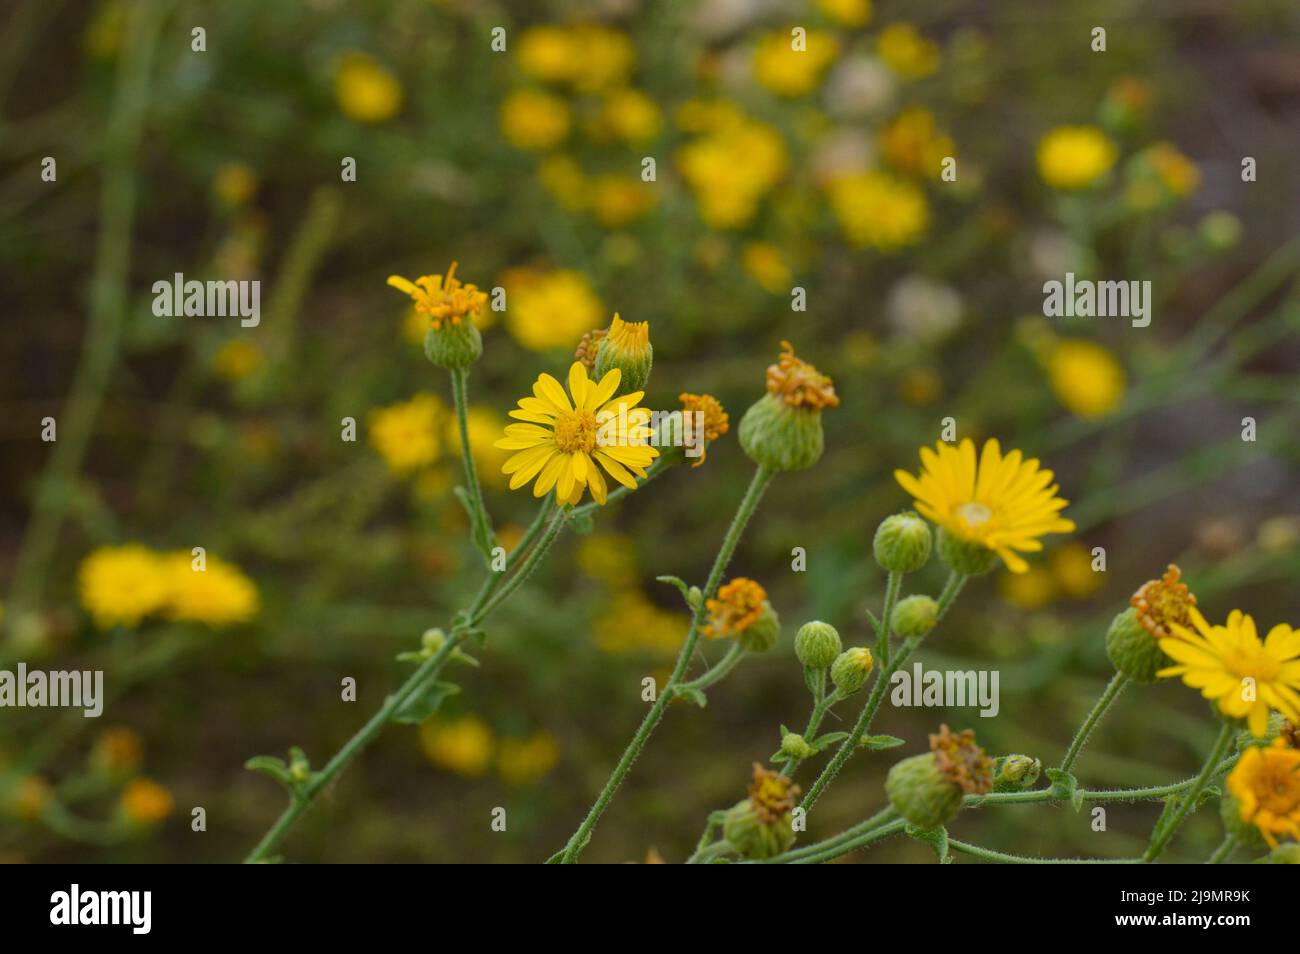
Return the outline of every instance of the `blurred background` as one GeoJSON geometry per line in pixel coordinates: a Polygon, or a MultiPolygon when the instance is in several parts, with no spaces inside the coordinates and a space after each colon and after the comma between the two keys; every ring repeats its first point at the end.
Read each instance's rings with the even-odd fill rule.
{"type": "MultiPolygon", "coordinates": [[[[599,514],[593,533],[562,537],[542,571],[491,622],[481,668],[454,670],[462,691],[421,727],[392,726],[335,785],[283,846],[292,861],[543,861],[575,828],[642,715],[641,678],[665,679],[688,619],[664,573],[701,583],[750,472],[733,431],[784,339],[834,379],[843,404],[824,415],[828,451],[816,469],[775,481],[730,570],[762,582],[786,625],[782,642],[710,691],[708,709],[673,709],[605,817],[585,857],[601,861],[684,860],[712,810],[729,806],[809,705],[790,639],[805,619],[833,621],[849,644],[866,643],[884,584],[869,547],[878,521],[909,503],[892,477],[954,417],[960,436],[995,436],[1054,468],[1079,533],[1051,540],[1028,574],[979,580],[917,658],[928,668],[999,669],[1001,714],[884,708],[874,729],[908,739],[905,748],[858,757],[820,804],[808,838],[825,837],[879,809],[885,770],[943,723],[975,729],[990,753],[1026,752],[1054,765],[1111,673],[1101,636],[1136,587],[1176,561],[1211,619],[1240,606],[1265,624],[1297,622],[1300,315],[1300,10],[1289,0],[1097,2],[1078,12],[1036,2],[837,0],[642,2],[13,0],[0,11],[0,594],[0,668],[104,669],[106,710],[6,709],[0,712],[0,857],[9,861],[233,861],[243,856],[284,807],[283,791],[242,764],[299,745],[320,766],[410,672],[395,659],[472,597],[481,573],[453,487],[461,480],[447,378],[421,355],[424,324],[385,277],[446,272],[508,294],[506,311],[484,313],[485,355],[471,373],[471,432],[493,520],[508,543],[533,516],[532,496],[506,490],[492,442],[539,372],[564,373],[580,335],[620,315],[649,323],[656,357],[647,403],[671,409],[682,391],[715,394],[734,422],[699,469],[679,468],[599,514]],[[1044,318],[1041,285],[1065,275],[1153,282],[1153,322],[1044,318]],[[152,284],[185,278],[262,281],[261,321],[154,317],[152,284]],[[210,561],[202,588],[176,581],[198,545],[210,561]],[[494,806],[508,808],[508,834],[488,828],[494,806]],[[792,547],[806,548],[807,571],[791,571],[792,547]],[[206,809],[206,833],[190,830],[193,807],[206,809]],[[1106,573],[1092,573],[1092,548],[1105,548],[1106,573]]],[[[1077,767],[1089,787],[1161,784],[1193,774],[1216,731],[1204,703],[1183,685],[1165,684],[1123,696],[1077,767]]],[[[1021,854],[1129,856],[1145,844],[1155,806],[1111,805],[1105,835],[1072,811],[1038,805],[968,813],[953,825],[960,838],[1021,854]]],[[[1221,837],[1215,812],[1198,812],[1168,856],[1200,860],[1221,837]]],[[[926,847],[895,839],[856,860],[929,861],[926,847]]],[[[912,585],[936,593],[942,569],[932,564],[912,585]]]]}

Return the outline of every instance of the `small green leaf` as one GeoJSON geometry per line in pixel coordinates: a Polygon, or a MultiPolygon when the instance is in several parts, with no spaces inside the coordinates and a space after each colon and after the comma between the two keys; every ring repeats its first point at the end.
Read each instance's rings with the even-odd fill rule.
{"type": "Polygon", "coordinates": [[[873,735],[865,736],[859,743],[860,747],[872,750],[881,750],[894,748],[905,744],[905,740],[891,735],[873,735]]]}
{"type": "Polygon", "coordinates": [[[949,856],[948,836],[945,828],[941,827],[931,830],[921,829],[909,824],[906,829],[906,833],[911,837],[927,844],[934,850],[938,859],[941,863],[947,861],[949,856]]]}
{"type": "Polygon", "coordinates": [[[776,753],[769,757],[768,762],[775,764],[781,764],[789,761],[790,757],[778,749],[776,753]]]}
{"type": "Polygon", "coordinates": [[[435,681],[417,692],[393,714],[392,721],[402,724],[420,724],[436,712],[446,698],[459,692],[460,688],[450,682],[435,681]]]}
{"type": "Polygon", "coordinates": [[[688,607],[694,612],[697,607],[691,603],[691,588],[687,583],[678,577],[670,575],[662,575],[655,578],[657,581],[669,584],[677,588],[688,607]]]}
{"type": "Polygon", "coordinates": [[[707,703],[707,699],[703,691],[694,688],[684,687],[678,687],[673,691],[677,697],[689,700],[702,708],[706,707],[707,703]]]}
{"type": "Polygon", "coordinates": [[[1077,812],[1082,807],[1083,798],[1076,778],[1072,773],[1055,768],[1045,769],[1045,774],[1052,784],[1051,791],[1054,797],[1069,801],[1077,812]]]}
{"type": "Polygon", "coordinates": [[[288,766],[282,758],[262,755],[249,758],[244,765],[246,769],[262,773],[274,779],[292,790],[295,786],[293,780],[288,771],[288,766]]]}
{"type": "Polygon", "coordinates": [[[824,734],[810,741],[809,744],[814,750],[819,752],[829,746],[837,743],[849,737],[850,733],[843,731],[837,731],[824,734]]]}

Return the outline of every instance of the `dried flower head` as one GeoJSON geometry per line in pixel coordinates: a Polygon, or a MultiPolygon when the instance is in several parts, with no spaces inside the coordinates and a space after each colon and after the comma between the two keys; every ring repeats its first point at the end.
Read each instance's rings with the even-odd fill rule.
{"type": "Polygon", "coordinates": [[[1284,721],[1279,736],[1283,741],[1286,746],[1292,749],[1300,749],[1300,725],[1288,719],[1284,721]]]}
{"type": "Polygon", "coordinates": [[[778,822],[792,811],[801,790],[791,779],[776,772],[765,769],[758,763],[753,763],[753,780],[748,790],[748,795],[757,818],[762,824],[772,824],[778,822]]]}
{"type": "Polygon", "coordinates": [[[975,742],[974,732],[968,729],[956,734],[952,733],[944,723],[938,733],[929,735],[929,744],[937,765],[946,779],[967,794],[984,794],[991,790],[993,778],[993,762],[975,742]]]}
{"type": "Polygon", "coordinates": [[[763,613],[767,595],[763,587],[753,579],[737,577],[721,587],[716,597],[708,600],[709,623],[702,628],[701,633],[709,639],[733,636],[743,632],[757,621],[763,613]]]}
{"type": "Polygon", "coordinates": [[[704,446],[700,448],[701,454],[692,466],[697,467],[703,464],[707,455],[707,446],[729,431],[729,416],[721,404],[713,395],[682,393],[679,397],[684,414],[692,414],[697,412],[703,415],[703,424],[704,446]]]}
{"type": "Polygon", "coordinates": [[[1155,639],[1167,639],[1174,635],[1171,624],[1176,624],[1189,629],[1192,624],[1190,609],[1197,604],[1196,598],[1185,584],[1180,582],[1181,570],[1176,564],[1170,564],[1162,579],[1148,581],[1141,586],[1130,599],[1130,605],[1136,609],[1139,623],[1155,639]]]}
{"type": "Polygon", "coordinates": [[[766,388],[769,393],[777,395],[789,406],[820,410],[827,407],[836,407],[840,404],[832,379],[819,371],[812,365],[796,357],[793,347],[788,341],[781,341],[783,351],[777,363],[769,366],[766,373],[766,388]]]}
{"type": "Polygon", "coordinates": [[[601,341],[608,333],[607,329],[593,329],[584,333],[574,353],[574,359],[583,365],[589,372],[594,369],[597,351],[601,341]]]}

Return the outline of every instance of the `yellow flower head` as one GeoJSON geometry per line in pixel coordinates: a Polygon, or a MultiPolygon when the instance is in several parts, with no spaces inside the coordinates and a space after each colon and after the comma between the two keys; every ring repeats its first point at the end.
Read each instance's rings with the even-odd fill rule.
{"type": "Polygon", "coordinates": [[[543,82],[562,83],[571,81],[580,61],[575,55],[572,30],[556,25],[540,25],[529,28],[522,33],[515,46],[515,59],[521,71],[526,75],[543,82]]]}
{"type": "Polygon", "coordinates": [[[838,407],[840,403],[831,378],[795,355],[792,344],[782,340],[782,352],[776,364],[769,365],[766,371],[766,389],[768,393],[776,395],[788,406],[819,410],[829,407],[838,407]]]}
{"type": "Polygon", "coordinates": [[[559,347],[570,348],[584,333],[601,325],[607,312],[588,280],[582,273],[572,270],[537,271],[530,269],[515,269],[503,277],[503,284],[509,295],[510,305],[506,313],[508,330],[521,345],[531,350],[542,351],[559,347]]]}
{"type": "Polygon", "coordinates": [[[559,749],[554,737],[549,732],[541,732],[524,739],[502,739],[498,745],[497,762],[497,771],[508,784],[519,786],[531,784],[548,774],[558,761],[559,749]]]}
{"type": "Polygon", "coordinates": [[[910,23],[896,23],[882,30],[877,41],[877,51],[880,57],[894,72],[907,79],[918,79],[933,74],[940,66],[940,52],[938,46],[923,35],[910,23]]]}
{"type": "Polygon", "coordinates": [[[704,134],[690,141],[677,152],[676,161],[684,179],[694,195],[704,222],[714,229],[736,229],[747,225],[754,217],[763,198],[775,187],[787,170],[788,156],[784,140],[774,127],[747,118],[732,105],[724,104],[697,105],[678,118],[691,128],[699,127],[704,134]]]}
{"type": "Polygon", "coordinates": [[[659,452],[650,445],[649,409],[637,407],[644,394],[640,391],[615,397],[623,373],[615,367],[597,382],[589,380],[586,368],[579,362],[572,363],[568,376],[569,394],[553,376],[543,373],[533,386],[533,396],[521,398],[509,415],[522,422],[506,426],[505,435],[494,446],[516,452],[503,466],[503,472],[511,475],[510,489],[517,489],[535,478],[534,497],[542,497],[554,488],[558,504],[576,505],[587,487],[598,504],[606,503],[607,487],[600,468],[629,489],[636,489],[635,475],[644,478],[649,465],[659,452]]]}
{"type": "Polygon", "coordinates": [[[615,174],[601,174],[591,178],[589,185],[589,203],[592,212],[600,224],[608,228],[618,228],[626,225],[645,215],[654,205],[656,196],[652,188],[636,176],[615,174]]]}
{"type": "Polygon", "coordinates": [[[749,799],[760,823],[765,824],[773,824],[779,822],[791,812],[795,806],[800,789],[791,779],[775,771],[764,769],[759,763],[753,763],[753,778],[748,790],[749,799]]]}
{"type": "Polygon", "coordinates": [[[670,658],[682,644],[690,621],[683,615],[663,608],[652,602],[637,588],[629,587],[617,590],[607,609],[593,621],[593,637],[598,650],[609,653],[647,653],[670,658]]]}
{"type": "Polygon", "coordinates": [[[434,766],[465,777],[477,777],[485,774],[491,765],[494,745],[493,734],[488,725],[475,716],[469,715],[454,720],[432,719],[420,724],[420,741],[426,756],[434,766]]]}
{"type": "Polygon", "coordinates": [[[636,51],[629,36],[617,29],[599,24],[581,24],[570,28],[576,53],[574,57],[575,68],[572,83],[575,90],[582,93],[593,93],[626,84],[636,65],[636,51]]]}
{"type": "Polygon", "coordinates": [[[765,589],[754,580],[743,577],[736,577],[718,590],[716,598],[709,599],[706,604],[710,621],[700,630],[704,637],[712,639],[723,638],[740,634],[756,622],[763,614],[767,596],[765,589]]]}
{"type": "Polygon", "coordinates": [[[1255,826],[1271,847],[1277,848],[1277,835],[1284,835],[1300,841],[1300,750],[1288,747],[1283,739],[1278,739],[1269,747],[1251,746],[1246,748],[1237,764],[1227,778],[1228,790],[1238,805],[1242,821],[1255,826]]]}
{"type": "Polygon", "coordinates": [[[510,92],[502,103],[500,114],[500,126],[507,140],[516,148],[532,151],[546,151],[558,145],[568,136],[572,122],[571,110],[567,102],[559,97],[539,89],[522,88],[510,92]]]}
{"type": "Polygon", "coordinates": [[[1069,411],[1085,419],[1099,419],[1110,415],[1123,400],[1126,384],[1125,372],[1121,364],[1108,350],[1085,339],[1066,339],[1052,347],[1046,358],[1046,367],[1051,388],[1056,397],[1069,411]]]}
{"type": "Polygon", "coordinates": [[[1040,141],[1037,148],[1037,162],[1040,175],[1047,184],[1057,189],[1076,190],[1088,188],[1112,168],[1118,156],[1117,146],[1100,130],[1091,126],[1061,126],[1050,131],[1040,141]]]}
{"type": "Polygon", "coordinates": [[[372,123],[382,122],[397,114],[402,102],[402,88],[395,75],[364,52],[352,51],[343,56],[336,67],[334,79],[335,94],[340,108],[347,117],[359,122],[372,123]]]}
{"type": "Polygon", "coordinates": [[[213,367],[218,375],[232,381],[244,379],[259,369],[264,363],[262,351],[254,343],[239,339],[234,339],[221,346],[213,357],[213,367]]]}
{"type": "Polygon", "coordinates": [[[640,90],[626,88],[611,91],[603,95],[599,111],[593,119],[590,130],[593,138],[599,141],[614,140],[630,144],[641,144],[654,139],[659,133],[662,123],[661,111],[653,99],[640,90]]]}
{"type": "Polygon", "coordinates": [[[956,153],[952,139],[939,130],[935,117],[929,110],[919,107],[909,107],[890,120],[877,134],[877,143],[882,156],[896,169],[918,176],[938,178],[941,172],[942,160],[956,153]]]}
{"type": "Polygon", "coordinates": [[[158,555],[139,544],[128,544],[117,547],[101,547],[82,560],[78,576],[81,603],[94,619],[99,628],[106,629],[116,625],[137,626],[143,617],[161,609],[165,604],[169,594],[167,577],[161,560],[158,555]]]}
{"type": "Polygon", "coordinates": [[[140,824],[151,824],[160,821],[172,812],[174,805],[173,796],[165,787],[154,781],[146,778],[139,778],[131,781],[125,786],[120,797],[120,806],[127,818],[140,824]]]}
{"type": "Polygon", "coordinates": [[[5,807],[10,814],[24,821],[35,821],[41,818],[54,797],[53,789],[45,779],[36,775],[27,775],[18,779],[3,792],[5,799],[5,807]]]}
{"type": "Polygon", "coordinates": [[[1072,532],[1075,524],[1059,515],[1068,502],[1056,496],[1058,485],[1052,484],[1053,472],[1041,468],[1038,459],[1025,460],[1018,449],[1004,456],[996,439],[986,441],[977,465],[975,444],[967,437],[956,447],[938,441],[935,451],[924,447],[920,452],[923,468],[919,477],[902,470],[895,470],[895,480],[913,497],[915,510],[962,542],[977,544],[997,554],[1011,572],[1024,573],[1029,566],[1016,552],[1037,552],[1043,548],[1039,538],[1049,533],[1072,532]]]}
{"type": "Polygon", "coordinates": [[[408,295],[413,300],[416,311],[429,317],[433,330],[441,330],[444,322],[454,326],[459,325],[467,318],[478,326],[488,296],[473,283],[462,283],[455,275],[458,262],[452,262],[445,276],[439,275],[424,275],[412,282],[400,276],[392,275],[388,277],[387,284],[408,295]]]}
{"type": "Polygon", "coordinates": [[[817,0],[816,5],[822,13],[837,24],[847,27],[859,27],[865,25],[870,19],[873,9],[872,0],[817,0]]]}
{"type": "Polygon", "coordinates": [[[1175,623],[1171,625],[1173,637],[1160,640],[1160,647],[1177,664],[1158,671],[1161,677],[1180,676],[1186,685],[1200,690],[1204,697],[1216,702],[1220,711],[1229,718],[1244,719],[1253,735],[1263,737],[1267,731],[1270,711],[1274,709],[1293,721],[1300,719],[1300,632],[1285,624],[1274,625],[1263,641],[1258,636],[1254,620],[1239,610],[1233,610],[1224,626],[1210,626],[1195,607],[1189,607],[1188,612],[1195,631],[1175,623]]]}
{"type": "Polygon", "coordinates": [[[139,736],[129,728],[121,727],[111,727],[102,731],[95,741],[90,760],[98,769],[111,773],[131,772],[140,766],[143,760],[143,747],[139,736]]]}
{"type": "Polygon", "coordinates": [[[729,431],[729,416],[721,404],[713,395],[684,393],[678,396],[685,414],[699,413],[703,415],[703,431],[705,444],[698,459],[691,466],[698,467],[704,463],[708,445],[729,431]]]}
{"type": "Polygon", "coordinates": [[[1173,638],[1175,626],[1185,628],[1192,625],[1191,613],[1197,601],[1186,584],[1180,581],[1181,571],[1177,565],[1170,563],[1162,579],[1147,581],[1130,597],[1130,604],[1137,612],[1137,621],[1155,640],[1173,638]]]}
{"type": "Polygon", "coordinates": [[[168,616],[173,620],[199,622],[218,627],[247,622],[256,617],[260,604],[257,586],[234,565],[210,555],[205,556],[202,570],[196,569],[194,559],[189,552],[182,551],[167,555],[164,559],[169,587],[168,616]]]}
{"type": "Polygon", "coordinates": [[[754,52],[753,63],[755,75],[761,85],[777,95],[794,98],[807,95],[816,89],[825,70],[838,54],[838,44],[834,37],[819,31],[805,31],[803,49],[795,49],[791,29],[769,33],[760,40],[754,52]]]}
{"type": "Polygon", "coordinates": [[[873,247],[882,251],[892,251],[914,244],[922,238],[929,224],[929,209],[923,192],[915,185],[882,172],[871,170],[835,177],[828,185],[828,195],[831,208],[849,242],[858,247],[873,247]]]}
{"type": "Polygon", "coordinates": [[[380,454],[391,471],[398,476],[407,476],[433,463],[441,455],[440,421],[443,411],[442,403],[435,395],[422,393],[405,402],[400,402],[371,412],[369,419],[369,441],[380,454]]]}
{"type": "Polygon", "coordinates": [[[745,272],[770,294],[785,295],[790,291],[792,278],[791,269],[786,263],[779,249],[770,242],[750,242],[745,245],[742,251],[742,262],[745,272]]]}

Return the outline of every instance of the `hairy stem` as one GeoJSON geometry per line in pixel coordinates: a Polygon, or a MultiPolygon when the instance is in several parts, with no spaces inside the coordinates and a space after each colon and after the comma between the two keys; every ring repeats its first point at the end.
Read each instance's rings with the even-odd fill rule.
{"type": "Polygon", "coordinates": [[[1234,729],[1225,722],[1200,773],[1181,800],[1172,817],[1164,824],[1157,823],[1148,848],[1143,857],[1144,863],[1156,860],[1176,833],[1188,814],[1194,809],[1202,792],[1219,770],[1219,764],[1234,735],[1234,729]]]}
{"type": "Polygon", "coordinates": [[[1059,767],[1062,772],[1069,772],[1074,764],[1091,734],[1095,730],[1110,707],[1128,682],[1128,678],[1119,672],[1116,673],[1076,733],[1059,767]]]}
{"type": "Polygon", "coordinates": [[[489,556],[493,538],[491,521],[483,499],[481,486],[471,449],[467,419],[468,401],[468,368],[458,367],[450,370],[461,449],[461,455],[465,473],[472,525],[472,533],[475,544],[483,553],[485,557],[489,556]]]}

